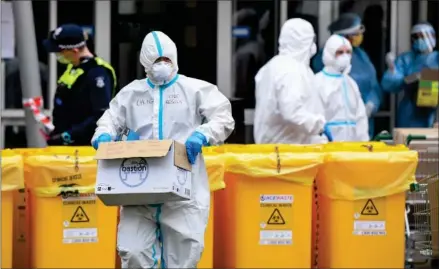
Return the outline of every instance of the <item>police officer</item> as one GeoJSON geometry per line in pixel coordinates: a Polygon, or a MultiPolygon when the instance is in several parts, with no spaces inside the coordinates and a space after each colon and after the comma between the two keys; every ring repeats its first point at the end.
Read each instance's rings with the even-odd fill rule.
{"type": "Polygon", "coordinates": [[[43,41],[44,46],[49,53],[56,53],[58,62],[68,65],[66,69],[59,79],[54,101],[53,122],[55,128],[48,138],[48,145],[89,145],[91,139],[94,133],[96,126],[96,121],[101,117],[103,113],[109,106],[110,101],[115,92],[117,80],[114,70],[111,65],[100,58],[92,54],[86,45],[87,35],[80,26],[72,24],[67,24],[59,27],[49,33],[49,38],[43,41]]]}

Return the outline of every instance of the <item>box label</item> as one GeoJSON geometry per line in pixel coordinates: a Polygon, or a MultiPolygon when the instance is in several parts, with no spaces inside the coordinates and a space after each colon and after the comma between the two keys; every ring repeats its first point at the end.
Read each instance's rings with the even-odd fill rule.
{"type": "Polygon", "coordinates": [[[97,241],[97,205],[95,194],[78,194],[78,195],[62,198],[62,210],[63,214],[62,225],[64,226],[63,239],[63,243],[91,243],[97,241]]]}
{"type": "Polygon", "coordinates": [[[130,188],[135,188],[141,186],[147,180],[149,173],[149,166],[146,158],[139,157],[137,158],[122,159],[119,170],[119,176],[122,183],[126,186],[130,188]]]}
{"type": "Polygon", "coordinates": [[[175,183],[174,183],[172,187],[173,191],[179,194],[183,197],[190,198],[191,196],[191,191],[187,184],[188,180],[191,180],[191,172],[177,167],[177,179],[175,183]]]}
{"type": "Polygon", "coordinates": [[[268,194],[260,195],[260,229],[260,245],[292,245],[292,227],[293,205],[294,199],[293,195],[268,194]]]}
{"type": "Polygon", "coordinates": [[[438,82],[436,81],[429,81],[421,80],[419,84],[417,99],[417,106],[424,107],[436,107],[438,104],[439,93],[438,86],[438,82]]]}

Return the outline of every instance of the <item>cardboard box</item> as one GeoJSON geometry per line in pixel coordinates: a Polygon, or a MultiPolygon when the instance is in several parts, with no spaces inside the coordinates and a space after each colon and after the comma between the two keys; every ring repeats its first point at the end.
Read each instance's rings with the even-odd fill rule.
{"type": "Polygon", "coordinates": [[[439,77],[439,69],[431,69],[425,68],[419,73],[415,73],[409,76],[405,77],[405,82],[409,88],[417,89],[414,90],[416,101],[418,107],[429,107],[434,108],[438,106],[439,98],[439,91],[438,87],[439,77]]]}
{"type": "Polygon", "coordinates": [[[409,149],[414,150],[418,152],[418,163],[416,171],[416,178],[419,182],[425,179],[439,174],[439,141],[423,140],[414,140],[409,144],[409,149]]]}
{"type": "Polygon", "coordinates": [[[425,136],[425,140],[433,141],[437,141],[439,137],[439,130],[436,128],[395,128],[393,132],[393,136],[395,144],[402,144],[406,145],[407,139],[409,135],[414,136],[425,136]]]}
{"type": "Polygon", "coordinates": [[[106,143],[101,143],[95,158],[98,160],[98,166],[96,188],[96,194],[106,206],[157,204],[172,201],[179,201],[190,200],[192,191],[191,188],[192,176],[190,163],[188,161],[185,146],[173,140],[145,140],[141,141],[125,141],[106,143]]]}

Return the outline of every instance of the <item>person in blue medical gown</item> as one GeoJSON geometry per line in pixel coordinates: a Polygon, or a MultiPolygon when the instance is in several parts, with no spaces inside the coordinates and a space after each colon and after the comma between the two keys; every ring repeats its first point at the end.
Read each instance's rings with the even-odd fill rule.
{"type": "MultiPolygon", "coordinates": [[[[365,51],[360,46],[363,40],[363,34],[365,30],[360,17],[356,14],[352,13],[344,13],[335,21],[329,25],[328,30],[333,34],[337,34],[342,36],[349,40],[353,48],[351,64],[352,66],[351,70],[349,74],[357,84],[360,90],[361,96],[366,108],[366,113],[369,119],[369,134],[372,138],[374,134],[374,123],[371,116],[377,112],[380,106],[382,95],[381,88],[377,78],[376,70],[369,57],[365,51]]],[[[318,54],[313,58],[311,65],[314,72],[317,73],[321,71],[324,67],[322,59],[322,54],[323,50],[320,50],[318,54]]]]}
{"type": "Polygon", "coordinates": [[[403,92],[403,98],[398,106],[396,121],[396,126],[402,128],[425,128],[432,127],[436,116],[437,107],[418,107],[416,102],[417,94],[417,83],[406,84],[404,79],[409,76],[419,73],[422,69],[427,68],[439,71],[439,52],[434,50],[436,43],[436,35],[434,29],[429,23],[424,22],[412,26],[411,33],[412,47],[410,51],[401,54],[395,60],[392,53],[388,53],[386,58],[388,66],[388,69],[383,76],[381,84],[384,91],[392,93],[398,93],[403,92]]]}

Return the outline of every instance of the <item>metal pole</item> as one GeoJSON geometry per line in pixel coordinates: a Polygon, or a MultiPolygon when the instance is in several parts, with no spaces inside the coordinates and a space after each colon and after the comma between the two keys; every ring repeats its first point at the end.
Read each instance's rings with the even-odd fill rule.
{"type": "MultiPolygon", "coordinates": [[[[15,20],[16,41],[19,62],[21,86],[23,98],[31,98],[41,96],[42,93],[41,88],[39,66],[36,41],[32,3],[31,1],[12,1],[13,7],[13,12],[15,20]]],[[[31,111],[25,108],[26,137],[28,147],[45,147],[46,143],[39,130],[40,126],[36,121],[31,111]]]]}
{"type": "MultiPolygon", "coordinates": [[[[48,91],[49,95],[48,96],[48,100],[44,100],[44,102],[48,102],[49,106],[48,107],[52,114],[54,107],[54,97],[56,92],[57,84],[57,63],[56,56],[53,52],[48,54],[49,60],[49,72],[48,91]]],[[[57,1],[51,0],[49,3],[49,27],[48,32],[57,28],[57,14],[58,16],[57,9],[58,11],[57,1]]]]}

